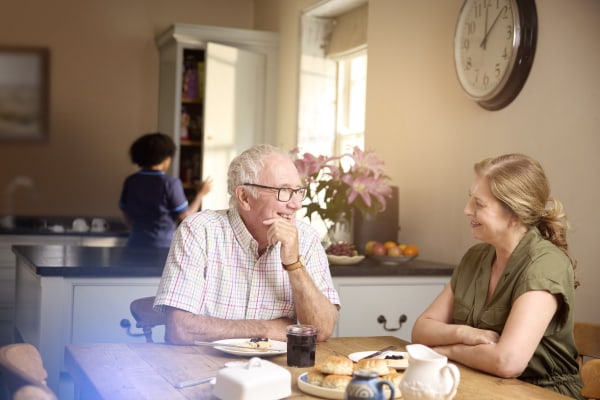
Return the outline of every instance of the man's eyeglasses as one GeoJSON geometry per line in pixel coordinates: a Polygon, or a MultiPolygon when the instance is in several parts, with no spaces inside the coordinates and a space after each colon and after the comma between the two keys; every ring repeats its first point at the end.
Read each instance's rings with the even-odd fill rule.
{"type": "Polygon", "coordinates": [[[283,202],[287,202],[291,200],[294,194],[298,194],[301,200],[305,199],[307,195],[307,188],[303,188],[305,187],[295,189],[283,187],[279,188],[249,183],[243,183],[242,186],[250,186],[265,189],[277,191],[277,197],[278,201],[283,202]]]}

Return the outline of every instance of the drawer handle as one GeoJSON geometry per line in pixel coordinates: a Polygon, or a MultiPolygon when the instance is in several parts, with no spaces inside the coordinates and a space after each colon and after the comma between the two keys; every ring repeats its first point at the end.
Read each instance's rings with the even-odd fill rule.
{"type": "Polygon", "coordinates": [[[135,333],[131,332],[131,322],[127,319],[122,319],[120,322],[120,327],[126,330],[127,335],[130,336],[135,337],[139,337],[144,336],[144,333],[135,333]]]}
{"type": "Polygon", "coordinates": [[[389,328],[386,326],[387,322],[385,316],[381,315],[377,318],[377,322],[381,324],[383,324],[383,328],[387,331],[396,331],[400,330],[403,324],[403,323],[407,321],[407,317],[405,314],[401,314],[398,321],[400,325],[396,328],[389,328]]]}

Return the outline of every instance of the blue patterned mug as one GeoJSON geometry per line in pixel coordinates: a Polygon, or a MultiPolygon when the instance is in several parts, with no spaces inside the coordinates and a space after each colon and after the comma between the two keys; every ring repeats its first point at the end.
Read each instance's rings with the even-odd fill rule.
{"type": "Polygon", "coordinates": [[[384,380],[380,380],[376,373],[368,370],[358,370],[353,372],[353,377],[351,381],[348,385],[345,392],[345,400],[389,400],[394,399],[395,395],[395,387],[390,381],[384,380]],[[386,399],[385,395],[384,386],[389,386],[389,397],[386,399]]]}

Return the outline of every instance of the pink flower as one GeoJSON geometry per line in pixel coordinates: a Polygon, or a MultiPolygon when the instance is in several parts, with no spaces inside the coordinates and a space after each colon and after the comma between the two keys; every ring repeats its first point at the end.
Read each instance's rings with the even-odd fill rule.
{"type": "MultiPolygon", "coordinates": [[[[392,190],[389,184],[389,179],[385,173],[384,164],[373,151],[363,151],[356,146],[352,152],[330,157],[321,155],[315,156],[309,153],[303,154],[302,158],[296,158],[295,163],[302,178],[306,180],[309,190],[307,208],[307,214],[310,218],[314,212],[319,214],[323,220],[332,223],[341,218],[342,214],[350,215],[354,209],[364,214],[374,215],[384,210],[386,206],[386,198],[391,197],[392,190]]],[[[291,154],[298,156],[299,152],[296,148],[291,154]]]]}

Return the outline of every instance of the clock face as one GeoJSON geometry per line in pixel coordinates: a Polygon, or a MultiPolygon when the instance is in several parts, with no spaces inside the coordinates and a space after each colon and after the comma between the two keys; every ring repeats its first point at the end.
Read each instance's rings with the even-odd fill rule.
{"type": "Polygon", "coordinates": [[[521,30],[518,7],[515,0],[465,0],[458,19],[455,35],[454,47],[455,65],[459,81],[469,97],[477,101],[484,101],[496,98],[506,86],[514,68],[517,57],[517,51],[521,41],[521,30]]]}

